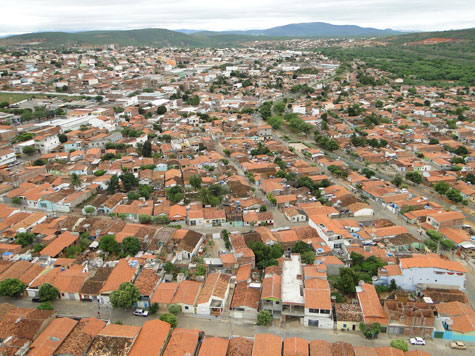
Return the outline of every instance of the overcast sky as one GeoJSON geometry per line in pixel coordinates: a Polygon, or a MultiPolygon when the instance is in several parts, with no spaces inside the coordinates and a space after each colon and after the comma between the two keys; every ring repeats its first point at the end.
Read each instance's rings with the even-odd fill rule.
{"type": "Polygon", "coordinates": [[[237,1],[215,0],[33,0],[0,0],[1,7],[0,20],[0,35],[46,31],[66,31],[127,29],[150,28],[217,30],[262,29],[292,23],[321,21],[336,24],[352,24],[366,27],[385,28],[404,30],[443,30],[475,27],[475,0],[290,0],[241,0],[237,1]]]}

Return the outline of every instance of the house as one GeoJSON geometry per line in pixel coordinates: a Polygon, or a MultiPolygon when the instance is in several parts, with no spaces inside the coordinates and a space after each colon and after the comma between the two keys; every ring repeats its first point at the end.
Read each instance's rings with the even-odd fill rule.
{"type": "Polygon", "coordinates": [[[85,354],[91,345],[94,339],[98,334],[106,325],[105,321],[94,318],[82,318],[77,325],[56,351],[55,355],[65,355],[80,356],[85,354]]]}
{"type": "Polygon", "coordinates": [[[173,247],[176,252],[175,259],[177,261],[190,260],[195,256],[198,251],[200,246],[203,242],[205,237],[204,235],[198,232],[191,230],[178,229],[173,233],[172,238],[173,247]]]}
{"type": "Polygon", "coordinates": [[[140,290],[140,295],[139,299],[136,304],[136,307],[141,308],[149,308],[150,304],[151,304],[150,299],[160,280],[160,277],[151,269],[143,269],[142,271],[133,284],[140,290]]]}
{"type": "Polygon", "coordinates": [[[231,316],[236,319],[257,320],[258,311],[259,307],[260,295],[260,289],[255,287],[251,287],[246,281],[241,281],[236,283],[230,307],[231,312],[231,316]]]}
{"type": "Polygon", "coordinates": [[[98,334],[90,347],[87,356],[120,356],[128,354],[139,332],[140,326],[112,324],[109,324],[102,330],[98,334]]]}
{"type": "Polygon", "coordinates": [[[187,356],[196,355],[199,346],[199,342],[202,337],[202,332],[198,330],[185,329],[179,328],[175,328],[173,331],[165,350],[162,356],[187,356]]]}
{"type": "Polygon", "coordinates": [[[217,356],[226,356],[227,354],[229,341],[226,339],[218,337],[206,337],[202,341],[198,356],[206,356],[210,355],[217,356]]]}
{"type": "Polygon", "coordinates": [[[281,286],[282,312],[282,321],[291,320],[299,320],[302,324],[305,313],[305,302],[303,278],[302,279],[303,274],[300,256],[299,254],[291,254],[290,259],[284,259],[282,265],[282,282],[281,286]]]}
{"type": "Polygon", "coordinates": [[[176,282],[166,283],[161,282],[154,290],[151,300],[151,303],[157,303],[159,311],[167,311],[169,307],[172,303],[173,298],[180,284],[176,282]]]}
{"type": "Polygon", "coordinates": [[[363,323],[363,314],[359,302],[351,304],[343,303],[334,303],[337,323],[337,330],[348,331],[355,331],[359,330],[359,326],[362,321],[363,323]]]}
{"type": "Polygon", "coordinates": [[[67,231],[60,235],[47,246],[41,250],[41,255],[46,256],[52,257],[56,257],[61,254],[65,252],[67,248],[76,244],[80,236],[67,231]]]}
{"type": "Polygon", "coordinates": [[[282,356],[282,337],[272,334],[257,334],[254,338],[254,344],[252,352],[252,356],[282,356]]]}
{"type": "Polygon", "coordinates": [[[283,345],[283,356],[308,356],[309,354],[309,345],[308,340],[303,339],[298,337],[291,337],[285,339],[283,345]]]}
{"type": "Polygon", "coordinates": [[[229,283],[231,275],[222,273],[217,273],[209,274],[196,302],[197,307],[196,312],[197,314],[206,315],[220,315],[224,310],[224,306],[228,296],[229,290],[229,283]]]}
{"type": "Polygon", "coordinates": [[[455,301],[453,302],[442,303],[436,305],[438,323],[435,325],[442,325],[442,327],[436,327],[433,333],[433,337],[442,338],[448,340],[454,340],[468,342],[475,342],[475,312],[471,305],[455,301]]]}
{"type": "Polygon", "coordinates": [[[404,301],[386,300],[384,303],[384,309],[388,322],[387,334],[401,334],[410,337],[418,336],[421,337],[432,337],[435,320],[434,312],[432,308],[433,306],[422,301],[413,302],[409,301],[404,301]]]}
{"type": "Polygon", "coordinates": [[[71,332],[79,321],[68,318],[57,318],[52,321],[46,328],[38,337],[29,347],[30,351],[29,351],[28,355],[38,356],[53,355],[58,348],[71,332]]]}
{"type": "Polygon", "coordinates": [[[180,284],[175,293],[172,299],[172,304],[178,304],[182,309],[182,313],[188,313],[195,314],[196,312],[195,308],[199,293],[203,284],[200,282],[188,280],[183,280],[180,284]]]}
{"type": "Polygon", "coordinates": [[[109,297],[111,292],[117,290],[123,282],[132,282],[136,276],[138,272],[139,267],[137,261],[131,258],[129,259],[124,258],[119,260],[105,282],[100,291],[99,303],[109,305],[110,301],[109,297]]]}
{"type": "Polygon", "coordinates": [[[280,319],[282,316],[282,277],[280,272],[276,268],[268,267],[265,274],[262,285],[262,289],[260,299],[260,308],[263,310],[267,310],[272,313],[274,319],[280,319]]]}
{"type": "Polygon", "coordinates": [[[381,325],[381,331],[385,332],[388,324],[385,312],[384,311],[375,288],[374,285],[362,282],[356,287],[356,291],[357,295],[363,315],[363,319],[366,324],[369,324],[377,322],[381,325]]]}
{"type": "Polygon", "coordinates": [[[157,356],[162,355],[168,340],[171,328],[170,324],[160,320],[156,319],[154,320],[149,320],[145,322],[128,355],[129,356],[157,356]]]}
{"type": "Polygon", "coordinates": [[[294,207],[288,207],[283,209],[283,212],[287,219],[292,223],[305,222],[307,218],[307,217],[303,212],[303,211],[298,209],[294,207]]]}
{"type": "Polygon", "coordinates": [[[437,230],[448,227],[459,228],[463,225],[465,217],[463,213],[454,211],[449,211],[447,212],[442,212],[427,216],[427,223],[434,227],[435,230],[437,230]]]}
{"type": "Polygon", "coordinates": [[[304,293],[305,305],[304,317],[303,322],[305,326],[311,326],[330,329],[333,329],[333,317],[330,288],[328,281],[320,278],[314,278],[310,279],[306,279],[304,283],[305,283],[304,293]]]}

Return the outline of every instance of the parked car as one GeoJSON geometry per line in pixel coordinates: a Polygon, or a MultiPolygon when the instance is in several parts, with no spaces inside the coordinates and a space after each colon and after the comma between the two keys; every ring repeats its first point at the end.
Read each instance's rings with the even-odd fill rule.
{"type": "Polygon", "coordinates": [[[465,344],[464,343],[459,341],[454,341],[456,342],[451,342],[450,345],[451,348],[461,350],[465,350],[466,348],[465,344]]]}
{"type": "Polygon", "coordinates": [[[136,309],[133,311],[133,315],[138,316],[147,317],[149,313],[147,310],[141,309],[136,309]]]}
{"type": "Polygon", "coordinates": [[[32,302],[36,303],[40,303],[41,301],[39,297],[33,297],[32,300],[32,302]]]}
{"type": "Polygon", "coordinates": [[[414,338],[410,338],[410,341],[411,345],[425,345],[426,343],[424,339],[420,337],[416,337],[414,338]]]}

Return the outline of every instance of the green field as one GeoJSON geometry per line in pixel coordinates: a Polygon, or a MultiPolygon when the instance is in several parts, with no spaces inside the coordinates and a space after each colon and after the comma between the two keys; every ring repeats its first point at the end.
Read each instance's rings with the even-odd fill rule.
{"type": "Polygon", "coordinates": [[[38,95],[32,94],[24,94],[8,93],[2,92],[4,93],[0,93],[0,102],[7,102],[10,104],[18,102],[29,98],[36,97],[42,97],[44,98],[45,96],[38,95]]]}

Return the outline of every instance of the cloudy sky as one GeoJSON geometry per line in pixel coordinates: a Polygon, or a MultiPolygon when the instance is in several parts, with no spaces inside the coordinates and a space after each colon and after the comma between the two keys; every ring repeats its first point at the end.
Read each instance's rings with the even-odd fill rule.
{"type": "Polygon", "coordinates": [[[402,30],[443,30],[475,27],[475,0],[469,0],[291,0],[241,0],[237,1],[215,0],[33,0],[0,0],[1,7],[0,20],[0,35],[46,31],[66,31],[126,29],[149,28],[216,30],[261,29],[293,23],[321,21],[336,24],[351,24],[368,27],[397,29],[402,30]]]}

